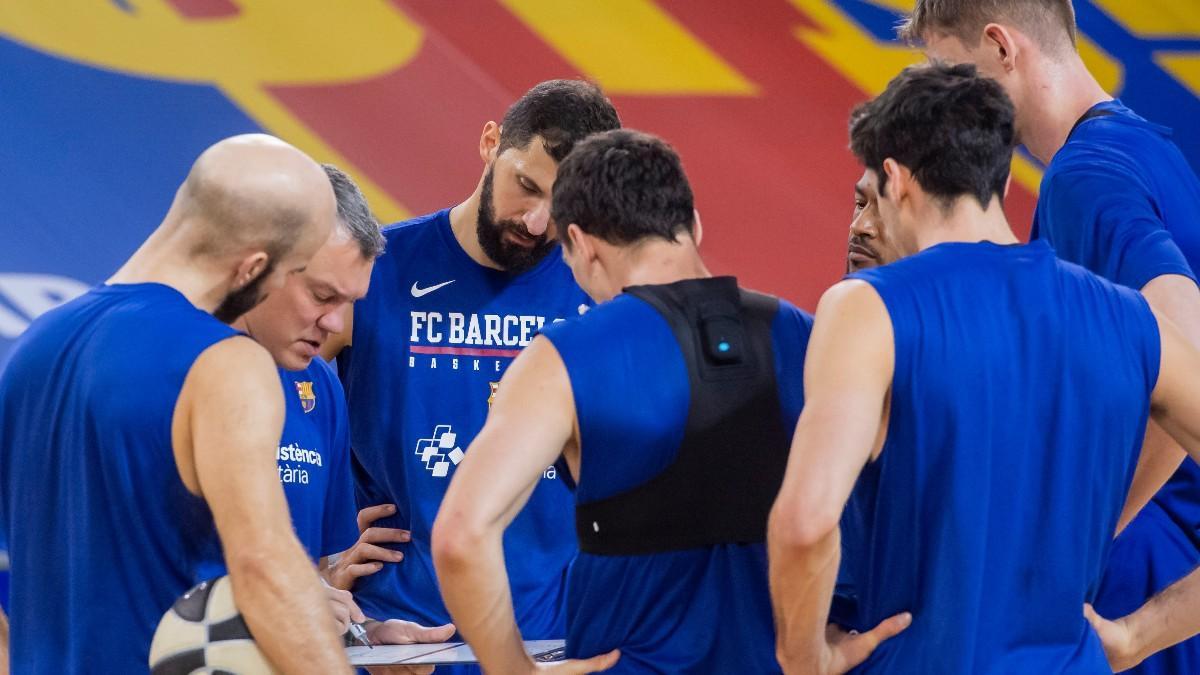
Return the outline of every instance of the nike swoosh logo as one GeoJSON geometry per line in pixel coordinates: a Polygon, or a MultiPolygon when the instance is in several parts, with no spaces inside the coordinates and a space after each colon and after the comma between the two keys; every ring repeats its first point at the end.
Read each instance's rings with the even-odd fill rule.
{"type": "Polygon", "coordinates": [[[454,279],[448,281],[424,288],[419,288],[418,283],[414,282],[410,290],[412,297],[419,298],[454,282],[454,279]]]}

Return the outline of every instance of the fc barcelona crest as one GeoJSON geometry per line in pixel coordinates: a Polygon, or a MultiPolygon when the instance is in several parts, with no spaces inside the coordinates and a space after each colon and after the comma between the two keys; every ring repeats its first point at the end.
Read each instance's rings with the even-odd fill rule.
{"type": "Polygon", "coordinates": [[[310,381],[301,382],[297,381],[295,384],[302,406],[303,412],[308,413],[315,409],[316,400],[313,388],[313,383],[310,381]]]}
{"type": "Polygon", "coordinates": [[[495,396],[499,386],[499,382],[489,382],[490,392],[487,402],[490,409],[494,401],[495,396]]]}

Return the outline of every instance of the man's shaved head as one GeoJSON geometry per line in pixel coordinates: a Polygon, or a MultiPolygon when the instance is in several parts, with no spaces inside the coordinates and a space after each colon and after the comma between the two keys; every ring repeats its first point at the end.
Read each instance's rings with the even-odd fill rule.
{"type": "Polygon", "coordinates": [[[271,289],[280,287],[286,274],[300,269],[329,236],[337,217],[335,196],[323,169],[303,152],[276,138],[259,133],[226,138],[207,149],[194,163],[156,237],[162,237],[190,261],[213,269],[224,270],[229,288],[212,313],[219,319],[229,323],[261,301],[271,289]]]}
{"type": "Polygon", "coordinates": [[[264,250],[275,260],[286,254],[304,233],[305,225],[315,220],[327,221],[335,210],[335,202],[329,182],[320,166],[299,150],[276,138],[261,134],[246,134],[225,139],[208,148],[195,162],[177,195],[173,211],[177,211],[178,222],[188,229],[193,242],[192,255],[222,257],[253,248],[264,250]]]}

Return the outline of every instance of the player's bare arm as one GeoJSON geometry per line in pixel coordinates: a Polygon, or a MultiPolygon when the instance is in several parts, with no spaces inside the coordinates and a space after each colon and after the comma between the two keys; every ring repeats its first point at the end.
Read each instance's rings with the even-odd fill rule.
{"type": "MultiPolygon", "coordinates": [[[[1089,607],[1085,607],[1085,613],[1101,637],[1110,664],[1116,672],[1131,668],[1153,654],[1200,633],[1200,568],[1161,592],[1132,614],[1110,621],[1100,617],[1089,607]]],[[[1193,348],[1189,339],[1161,312],[1156,310],[1162,344],[1159,377],[1151,399],[1151,412],[1154,419],[1195,460],[1200,461],[1200,383],[1196,382],[1195,373],[1200,372],[1200,352],[1193,348]]]]}
{"type": "Polygon", "coordinates": [[[850,280],[838,284],[825,293],[818,307],[805,365],[805,405],[796,429],[784,482],[771,514],[768,529],[771,592],[778,634],[777,656],[785,672],[842,673],[865,660],[879,643],[906,628],[912,619],[907,613],[890,618],[863,635],[849,636],[827,624],[840,557],[839,519],[861,468],[882,445],[894,356],[891,324],[881,299],[865,282],[850,280]]]}
{"type": "Polygon", "coordinates": [[[186,379],[176,409],[172,430],[180,476],[188,489],[203,497],[210,507],[221,541],[237,604],[263,652],[283,672],[349,673],[349,668],[335,633],[329,605],[315,571],[293,533],[287,505],[278,477],[275,452],[282,429],[284,409],[277,371],[267,352],[248,338],[236,337],[211,346],[196,361],[186,379]]]}
{"type": "MultiPolygon", "coordinates": [[[[1118,524],[1119,533],[1178,468],[1186,453],[1173,439],[1156,424],[1150,424],[1148,428],[1146,438],[1127,500],[1118,524]]],[[[1192,346],[1200,350],[1200,288],[1190,279],[1182,275],[1169,274],[1155,277],[1142,288],[1142,293],[1157,313],[1169,319],[1192,346]]]]}
{"type": "Polygon", "coordinates": [[[0,675],[8,675],[9,671],[8,661],[9,663],[8,633],[9,634],[7,618],[3,610],[0,608],[0,675]]]}
{"type": "Polygon", "coordinates": [[[566,673],[596,672],[612,665],[618,657],[615,651],[586,660],[561,662],[550,668],[536,664],[526,655],[515,619],[502,546],[502,534],[526,502],[548,465],[555,461],[575,435],[575,418],[572,392],[566,369],[552,343],[539,336],[522,352],[505,373],[485,425],[468,450],[446,494],[433,529],[433,554],[444,601],[461,633],[471,645],[485,672],[528,673],[543,669],[566,673]]]}

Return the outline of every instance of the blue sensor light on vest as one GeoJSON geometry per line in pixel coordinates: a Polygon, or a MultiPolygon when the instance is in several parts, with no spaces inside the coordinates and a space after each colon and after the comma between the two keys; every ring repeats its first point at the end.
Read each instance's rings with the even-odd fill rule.
{"type": "Polygon", "coordinates": [[[744,331],[735,306],[716,308],[722,311],[713,311],[709,316],[701,317],[699,324],[704,356],[712,363],[719,366],[734,365],[741,361],[745,340],[744,331]]]}

